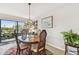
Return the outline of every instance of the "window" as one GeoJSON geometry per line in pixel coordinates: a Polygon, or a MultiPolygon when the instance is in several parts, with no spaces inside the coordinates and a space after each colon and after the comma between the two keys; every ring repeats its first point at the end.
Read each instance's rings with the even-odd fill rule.
{"type": "Polygon", "coordinates": [[[13,38],[14,38],[14,31],[16,28],[16,24],[17,26],[16,21],[3,20],[1,20],[1,35],[2,39],[1,37],[2,40],[13,38]]]}
{"type": "Polygon", "coordinates": [[[22,30],[23,29],[24,29],[25,22],[24,24],[24,22],[20,22],[19,20],[18,25],[18,35],[20,35],[22,30]]]}
{"type": "Polygon", "coordinates": [[[8,41],[13,38],[14,38],[14,31],[16,30],[18,34],[19,36],[21,32],[21,31],[23,28],[25,23],[23,21],[19,21],[7,20],[2,20],[1,18],[0,23],[0,42],[7,41],[8,39],[8,41]]]}

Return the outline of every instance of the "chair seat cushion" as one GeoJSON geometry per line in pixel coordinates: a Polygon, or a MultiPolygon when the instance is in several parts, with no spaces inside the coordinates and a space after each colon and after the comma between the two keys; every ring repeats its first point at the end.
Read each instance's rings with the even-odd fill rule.
{"type": "Polygon", "coordinates": [[[20,45],[20,49],[23,49],[21,50],[26,49],[30,47],[27,45],[20,45]]]}
{"type": "MultiPolygon", "coordinates": [[[[33,52],[37,52],[37,47],[36,49],[32,49],[33,52]]],[[[39,51],[41,51],[45,48],[40,48],[39,51]]]]}

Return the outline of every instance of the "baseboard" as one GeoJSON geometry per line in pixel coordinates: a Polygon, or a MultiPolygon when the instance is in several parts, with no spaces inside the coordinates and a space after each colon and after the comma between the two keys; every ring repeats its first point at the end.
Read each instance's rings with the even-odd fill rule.
{"type": "Polygon", "coordinates": [[[66,49],[61,48],[49,43],[46,43],[46,45],[49,45],[58,49],[64,51],[66,49]]]}
{"type": "Polygon", "coordinates": [[[47,49],[56,55],[63,55],[65,50],[66,49],[63,49],[59,47],[57,47],[49,43],[46,43],[46,49],[47,49]]]}

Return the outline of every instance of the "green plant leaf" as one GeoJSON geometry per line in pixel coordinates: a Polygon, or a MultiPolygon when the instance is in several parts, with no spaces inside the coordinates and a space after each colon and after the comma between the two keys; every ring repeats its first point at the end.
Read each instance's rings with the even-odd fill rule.
{"type": "Polygon", "coordinates": [[[73,33],[73,31],[71,30],[67,32],[61,32],[64,38],[65,43],[70,43],[68,44],[77,45],[75,44],[79,45],[79,35],[77,33],[73,33]]]}

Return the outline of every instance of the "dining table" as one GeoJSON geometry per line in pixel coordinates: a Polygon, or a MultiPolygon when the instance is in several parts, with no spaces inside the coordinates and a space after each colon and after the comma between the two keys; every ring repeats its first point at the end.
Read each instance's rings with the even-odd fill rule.
{"type": "Polygon", "coordinates": [[[31,44],[38,43],[40,40],[39,36],[35,35],[35,36],[28,38],[27,36],[27,39],[23,40],[22,41],[21,36],[18,37],[19,41],[25,44],[31,44]]]}
{"type": "Polygon", "coordinates": [[[22,40],[21,37],[22,36],[18,37],[19,41],[24,45],[28,46],[29,50],[29,54],[31,54],[31,49],[36,48],[40,41],[40,40],[39,36],[35,36],[25,39],[27,40],[22,40]]]}

